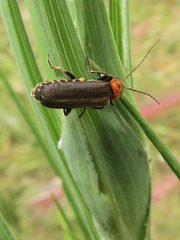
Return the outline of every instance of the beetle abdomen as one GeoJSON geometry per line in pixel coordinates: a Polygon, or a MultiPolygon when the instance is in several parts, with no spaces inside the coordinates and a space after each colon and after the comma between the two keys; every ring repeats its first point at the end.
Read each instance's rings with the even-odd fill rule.
{"type": "Polygon", "coordinates": [[[65,108],[98,107],[103,107],[108,105],[113,93],[109,82],[99,81],[94,80],[86,81],[70,80],[66,81],[60,80],[62,81],[55,81],[43,83],[38,84],[32,92],[32,94],[38,102],[47,107],[52,108],[60,108],[67,109],[65,108]]]}

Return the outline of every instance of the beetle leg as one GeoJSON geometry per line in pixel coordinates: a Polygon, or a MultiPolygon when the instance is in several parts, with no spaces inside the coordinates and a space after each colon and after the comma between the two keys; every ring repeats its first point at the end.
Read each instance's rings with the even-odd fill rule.
{"type": "Polygon", "coordinates": [[[114,104],[112,100],[110,98],[110,103],[113,107],[114,105],[114,104]]]}
{"type": "Polygon", "coordinates": [[[67,116],[69,115],[72,109],[63,109],[64,115],[67,116]]]}
{"type": "Polygon", "coordinates": [[[78,117],[78,118],[82,117],[84,113],[86,110],[86,108],[84,108],[84,109],[78,117]]]}
{"type": "Polygon", "coordinates": [[[50,63],[49,53],[48,56],[48,63],[50,67],[50,68],[62,71],[63,72],[72,79],[76,79],[74,75],[68,71],[58,66],[52,66],[51,61],[50,63]]]}
{"type": "Polygon", "coordinates": [[[103,107],[90,107],[94,109],[100,109],[98,110],[105,108],[103,107]]]}
{"type": "Polygon", "coordinates": [[[104,70],[100,71],[93,71],[90,66],[89,59],[89,58],[87,55],[86,59],[88,67],[88,69],[90,73],[101,74],[108,76],[108,74],[103,71],[104,70]]]}
{"type": "Polygon", "coordinates": [[[97,80],[102,80],[106,82],[110,82],[113,78],[113,76],[111,75],[105,75],[101,77],[97,80]]]}

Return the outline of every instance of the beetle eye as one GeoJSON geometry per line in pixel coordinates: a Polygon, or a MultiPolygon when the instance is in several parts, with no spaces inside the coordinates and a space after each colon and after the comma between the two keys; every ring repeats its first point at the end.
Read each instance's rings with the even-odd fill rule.
{"type": "Polygon", "coordinates": [[[120,90],[121,86],[120,85],[116,83],[117,86],[120,90]]]}

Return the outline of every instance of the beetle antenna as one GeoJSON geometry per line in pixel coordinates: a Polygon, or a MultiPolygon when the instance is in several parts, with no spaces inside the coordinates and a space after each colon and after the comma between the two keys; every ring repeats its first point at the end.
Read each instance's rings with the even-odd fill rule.
{"type": "Polygon", "coordinates": [[[130,88],[124,87],[126,89],[136,92],[143,94],[144,94],[150,97],[159,104],[160,104],[158,100],[151,95],[145,92],[144,92],[130,88]]]}
{"type": "Polygon", "coordinates": [[[121,80],[124,81],[137,69],[140,65],[141,65],[148,55],[152,49],[160,40],[159,38],[151,47],[144,57],[136,67],[123,79],[121,80]]]}

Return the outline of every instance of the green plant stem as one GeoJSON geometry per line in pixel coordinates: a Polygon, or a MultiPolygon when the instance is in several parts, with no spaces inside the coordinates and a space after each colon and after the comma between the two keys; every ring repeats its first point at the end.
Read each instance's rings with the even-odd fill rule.
{"type": "Polygon", "coordinates": [[[129,112],[139,124],[146,135],[157,149],[160,153],[169,166],[180,180],[180,164],[176,159],[172,153],[171,153],[166,144],[162,141],[158,135],[151,127],[149,123],[148,123],[134,106],[124,94],[120,99],[121,101],[129,112]]]}

